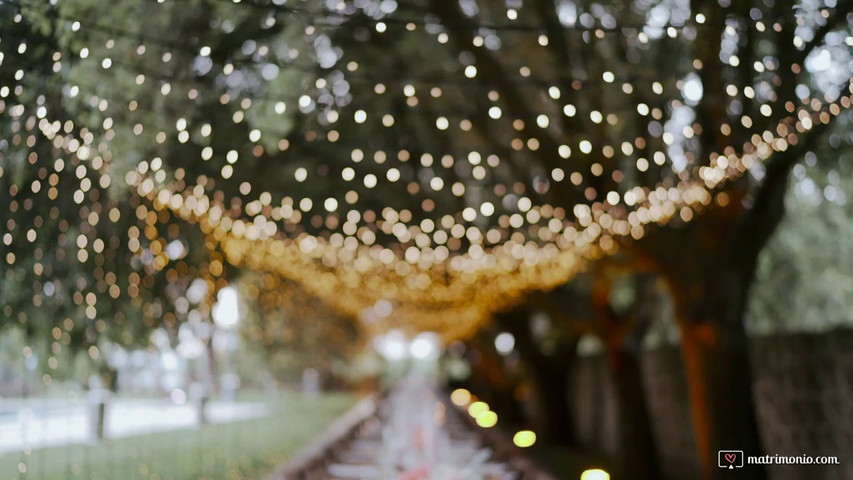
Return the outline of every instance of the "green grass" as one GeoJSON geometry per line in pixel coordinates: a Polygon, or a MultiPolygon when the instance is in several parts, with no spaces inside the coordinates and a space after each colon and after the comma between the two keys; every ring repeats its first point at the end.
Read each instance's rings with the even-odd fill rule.
{"type": "Polygon", "coordinates": [[[271,401],[271,414],[267,417],[224,424],[208,425],[199,429],[174,431],[126,438],[107,440],[95,446],[73,445],[36,450],[27,455],[17,452],[0,457],[0,479],[55,480],[75,479],[98,480],[144,480],[261,479],[286,461],[318,435],[335,419],[354,403],[357,398],[347,394],[326,394],[315,396],[305,396],[295,393],[286,393],[271,401]],[[21,473],[20,463],[25,463],[27,473],[21,473]]]}

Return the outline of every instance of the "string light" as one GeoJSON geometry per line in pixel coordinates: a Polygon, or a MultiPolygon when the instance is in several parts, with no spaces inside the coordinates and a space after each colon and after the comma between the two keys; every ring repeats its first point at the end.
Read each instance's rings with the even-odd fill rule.
{"type": "MultiPolygon", "coordinates": [[[[136,218],[126,231],[127,247],[140,266],[123,289],[101,265],[96,289],[79,288],[86,318],[98,319],[97,299],[89,303],[87,293],[136,299],[161,277],[196,276],[203,278],[211,295],[223,286],[227,265],[267,272],[289,279],[376,332],[404,324],[416,330],[437,330],[448,339],[470,336],[494,311],[512,304],[528,291],[558,286],[583,268],[584,262],[615,251],[624,240],[641,238],[654,226],[677,218],[687,223],[716,201],[725,185],[761,168],[763,162],[850,107],[850,94],[833,99],[806,98],[800,107],[784,106],[787,115],[760,133],[753,133],[740,151],[731,148],[707,156],[707,163],[673,152],[673,146],[700,133],[688,124],[677,134],[666,130],[664,110],[679,108],[702,97],[686,80],[628,78],[616,69],[600,72],[603,83],[630,100],[642,94],[643,102],[602,102],[594,107],[574,100],[591,83],[548,73],[547,65],[523,65],[505,81],[488,67],[462,54],[451,81],[422,78],[367,79],[371,88],[353,92],[351,83],[360,61],[323,43],[338,23],[315,22],[318,18],[352,20],[353,13],[323,11],[306,18],[305,35],[318,41],[315,55],[322,68],[303,68],[301,73],[319,72],[307,91],[273,97],[234,76],[248,76],[264,85],[273,85],[286,63],[271,58],[270,47],[258,41],[243,45],[243,57],[206,62],[217,53],[211,46],[181,46],[75,19],[67,26],[73,39],[96,32],[108,35],[105,49],[82,47],[72,61],[67,52],[51,52],[51,68],[132,72],[132,82],[158,98],[173,99],[184,116],[162,123],[145,96],[129,97],[121,89],[98,94],[92,85],[70,85],[62,95],[91,106],[98,124],[76,125],[46,104],[24,105],[23,88],[47,88],[22,69],[0,93],[0,114],[9,118],[15,148],[30,149],[30,163],[42,165],[36,131],[57,151],[54,173],[45,168],[25,185],[11,184],[12,198],[27,189],[40,198],[71,200],[85,221],[76,239],[66,226],[79,264],[101,260],[113,238],[98,233],[104,218],[136,218]],[[334,175],[353,186],[344,193],[294,187],[289,195],[264,187],[266,179],[248,181],[244,166],[298,153],[297,143],[349,152],[342,161],[296,161],[288,185],[315,185],[334,175]],[[208,259],[194,267],[166,247],[178,240],[174,221],[198,226],[208,259]],[[651,137],[614,138],[572,128],[580,118],[602,128],[623,125],[636,116],[648,122],[651,137]],[[453,146],[428,150],[417,142],[404,143],[364,141],[392,128],[404,138],[425,117],[435,144],[453,146]],[[492,86],[475,110],[455,110],[450,85],[492,86]],[[520,85],[541,93],[530,115],[519,115],[519,105],[504,89],[520,85]],[[191,107],[212,96],[229,116],[226,122],[190,116],[191,107]],[[542,158],[548,168],[522,183],[510,166],[525,156],[542,158]],[[259,120],[273,114],[312,125],[293,134],[259,120]],[[119,182],[131,190],[130,209],[122,212],[116,200],[101,200],[119,182]],[[660,169],[660,181],[652,185],[626,183],[626,179],[660,169]],[[377,198],[399,191],[402,201],[371,208],[377,198]],[[239,142],[217,134],[231,127],[244,133],[239,142]],[[120,63],[120,49],[146,61],[120,63]],[[492,130],[510,133],[505,137],[482,140],[492,130]],[[385,98],[400,99],[399,111],[385,105],[385,98]],[[138,161],[122,167],[130,150],[138,161]],[[182,144],[182,159],[168,150],[182,144]],[[187,168],[206,172],[188,179],[187,168]],[[392,314],[376,307],[388,304],[392,314]],[[145,63],[159,65],[150,73],[145,63]]],[[[367,21],[378,34],[391,34],[388,26],[400,26],[443,45],[449,32],[462,31],[475,47],[489,48],[484,31],[532,31],[534,26],[516,23],[443,24],[387,14],[367,21]]],[[[648,42],[647,24],[630,33],[615,25],[577,28],[591,40],[616,30],[642,43],[648,42]]],[[[23,232],[8,221],[5,239],[38,243],[38,225],[23,232]]],[[[24,39],[15,51],[6,50],[2,62],[19,62],[27,52],[24,39]]],[[[693,27],[654,26],[673,38],[693,27]]],[[[552,45],[545,33],[531,37],[539,49],[552,45]]],[[[11,251],[1,260],[13,267],[22,261],[11,251]]],[[[269,6],[277,11],[305,15],[310,12],[269,6]]],[[[46,266],[37,261],[31,268],[40,278],[46,266]]],[[[763,64],[752,66],[757,75],[773,70],[763,64]]],[[[766,103],[759,110],[763,116],[777,115],[766,103]]],[[[745,115],[740,122],[750,130],[753,120],[745,115]]],[[[157,312],[152,309],[145,317],[150,324],[157,312]]],[[[9,208],[27,208],[15,200],[9,208]]]]}
{"type": "MultiPolygon", "coordinates": [[[[406,270],[406,275],[398,276],[399,266],[406,260],[393,258],[393,263],[387,263],[371,254],[368,246],[362,244],[360,252],[363,256],[354,256],[352,265],[333,263],[335,274],[318,270],[313,260],[306,262],[306,255],[315,259],[341,258],[340,252],[320,238],[306,235],[295,241],[275,240],[250,222],[243,222],[232,239],[228,231],[222,241],[228,260],[237,265],[247,264],[252,269],[277,268],[279,273],[289,278],[307,277],[317,279],[307,288],[325,298],[338,296],[336,303],[344,304],[341,292],[361,291],[365,277],[372,279],[380,296],[393,299],[403,305],[423,308],[431,303],[482,303],[485,307],[478,313],[453,312],[455,317],[470,318],[473,324],[479,325],[488,313],[512,303],[497,300],[509,298],[506,293],[558,285],[579,268],[582,258],[575,243],[568,251],[552,250],[556,256],[528,257],[529,263],[508,263],[504,272],[487,265],[510,259],[506,248],[493,250],[483,258],[500,258],[486,263],[484,271],[477,270],[484,264],[476,262],[458,262],[472,270],[455,271],[452,264],[445,274],[445,283],[435,283],[427,270],[411,276],[412,270],[406,270]],[[268,253],[254,242],[264,243],[271,240],[273,246],[268,253]],[[553,284],[545,283],[543,272],[552,272],[553,284]],[[492,293],[483,288],[483,283],[493,286],[492,293]],[[340,281],[339,277],[350,281],[340,281]]],[[[710,190],[724,181],[731,181],[747,171],[745,165],[757,166],[759,161],[750,153],[741,158],[730,154],[731,169],[715,183],[703,186],[698,182],[680,184],[677,188],[636,191],[635,195],[643,201],[634,202],[636,216],[624,215],[625,221],[616,217],[613,209],[580,209],[577,216],[582,220],[590,217],[589,226],[581,227],[580,244],[589,249],[601,248],[605,235],[641,237],[649,223],[665,223],[683,208],[705,207],[711,202],[710,190]]],[[[815,127],[816,122],[810,119],[829,121],[828,112],[840,113],[839,104],[850,104],[850,97],[845,97],[829,107],[810,114],[804,109],[798,116],[797,128],[801,134],[815,127]]],[[[759,141],[753,146],[766,157],[774,150],[787,148],[782,138],[767,137],[769,141],[759,141]]],[[[160,191],[154,200],[155,209],[188,203],[168,191],[160,191]]],[[[342,308],[355,314],[379,300],[374,295],[359,299],[348,298],[349,306],[342,308]]],[[[616,242],[612,239],[605,250],[615,248],[616,242]]],[[[471,260],[470,254],[454,257],[471,260]]],[[[413,310],[404,317],[419,316],[413,310]]],[[[416,323],[426,328],[426,319],[416,323]]],[[[536,254],[543,254],[548,249],[539,249],[536,254]]],[[[432,308],[425,317],[436,314],[432,308]]],[[[515,245],[503,245],[511,250],[515,245]]],[[[177,211],[180,216],[189,213],[177,211]]],[[[810,106],[820,106],[810,101],[810,106]]],[[[206,202],[194,202],[202,206],[206,202]]]]}

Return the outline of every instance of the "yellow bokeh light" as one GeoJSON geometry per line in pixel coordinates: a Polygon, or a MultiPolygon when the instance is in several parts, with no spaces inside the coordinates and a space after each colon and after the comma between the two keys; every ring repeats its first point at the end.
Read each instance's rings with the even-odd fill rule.
{"type": "Polygon", "coordinates": [[[513,438],[513,443],[518,447],[522,448],[526,448],[531,446],[535,444],[536,440],[536,434],[529,430],[523,430],[516,433],[513,438]]]}
{"type": "Polygon", "coordinates": [[[465,389],[460,388],[453,391],[450,397],[452,402],[456,405],[460,407],[466,406],[471,400],[471,395],[469,391],[465,389]]]}
{"type": "Polygon", "coordinates": [[[607,472],[601,469],[596,468],[586,470],[580,475],[580,480],[609,480],[611,476],[607,472]]]}
{"type": "Polygon", "coordinates": [[[489,411],[489,406],[485,402],[477,401],[473,403],[468,407],[468,412],[471,417],[476,419],[479,415],[485,412],[489,411]]]}
{"type": "Polygon", "coordinates": [[[476,417],[476,421],[477,425],[483,428],[489,428],[494,427],[497,423],[498,418],[496,413],[492,411],[485,411],[480,414],[476,417]]]}

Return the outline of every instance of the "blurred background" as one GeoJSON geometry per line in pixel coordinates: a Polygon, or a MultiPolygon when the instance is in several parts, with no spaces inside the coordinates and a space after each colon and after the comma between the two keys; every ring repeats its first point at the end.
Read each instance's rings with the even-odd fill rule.
{"type": "Polygon", "coordinates": [[[367,395],[391,392],[388,409],[414,414],[423,397],[400,381],[417,372],[439,399],[471,421],[459,428],[479,438],[506,438],[494,458],[528,460],[557,479],[853,478],[851,395],[853,388],[853,205],[851,103],[853,68],[853,2],[845,0],[600,0],[116,0],[0,0],[0,477],[23,479],[174,479],[267,478],[367,395]],[[838,457],[841,465],[752,465],[732,471],[721,467],[718,450],[741,450],[747,455],[838,457]]]}

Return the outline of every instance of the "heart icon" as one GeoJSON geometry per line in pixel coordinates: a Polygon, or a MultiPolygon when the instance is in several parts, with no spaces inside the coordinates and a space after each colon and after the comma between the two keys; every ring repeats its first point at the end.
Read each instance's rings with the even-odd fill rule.
{"type": "Polygon", "coordinates": [[[736,454],[732,453],[728,454],[725,454],[724,457],[730,464],[732,464],[736,461],[737,457],[736,454]]]}

